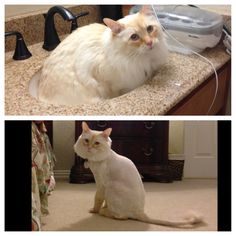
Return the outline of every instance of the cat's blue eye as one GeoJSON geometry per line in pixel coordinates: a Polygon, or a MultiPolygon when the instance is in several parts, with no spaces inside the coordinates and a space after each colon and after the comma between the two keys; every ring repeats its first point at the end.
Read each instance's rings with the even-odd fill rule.
{"type": "Polygon", "coordinates": [[[150,33],[152,32],[154,28],[153,29],[153,25],[152,27],[151,25],[147,27],[147,32],[150,33]]]}
{"type": "Polygon", "coordinates": [[[135,41],[139,40],[139,35],[137,34],[132,34],[130,37],[131,40],[135,41]]]}

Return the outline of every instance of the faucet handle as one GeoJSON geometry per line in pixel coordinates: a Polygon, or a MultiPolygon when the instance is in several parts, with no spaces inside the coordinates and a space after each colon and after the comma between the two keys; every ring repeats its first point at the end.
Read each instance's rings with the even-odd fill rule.
{"type": "Polygon", "coordinates": [[[89,13],[87,10],[86,12],[82,12],[74,16],[74,19],[71,20],[72,24],[71,23],[71,28],[70,32],[71,32],[77,29],[78,27],[77,19],[84,16],[88,15],[89,13]]]}
{"type": "Polygon", "coordinates": [[[28,58],[32,56],[32,55],[28,49],[23,38],[22,34],[20,32],[16,31],[11,31],[9,32],[5,32],[5,37],[11,36],[14,35],[16,36],[16,44],[15,51],[13,57],[14,60],[23,60],[28,58]]]}
{"type": "Polygon", "coordinates": [[[48,10],[47,14],[44,14],[45,20],[45,21],[44,42],[43,47],[45,50],[50,51],[56,48],[59,43],[60,43],[60,40],[57,33],[54,22],[54,16],[56,13],[60,14],[63,18],[63,19],[68,21],[72,21],[71,31],[72,31],[78,27],[78,25],[76,21],[76,19],[80,17],[88,14],[88,12],[84,12],[79,14],[76,16],[69,10],[61,6],[53,6],[48,10]]]}

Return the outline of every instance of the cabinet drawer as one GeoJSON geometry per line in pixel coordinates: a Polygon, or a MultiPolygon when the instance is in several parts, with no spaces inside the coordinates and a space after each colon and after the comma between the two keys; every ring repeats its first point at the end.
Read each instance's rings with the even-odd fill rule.
{"type": "Polygon", "coordinates": [[[105,130],[105,129],[110,127],[112,128],[112,132],[111,136],[114,137],[138,137],[136,136],[145,137],[163,137],[166,131],[167,133],[168,131],[168,121],[135,121],[129,122],[131,121],[89,121],[88,124],[91,129],[100,130],[105,130]]]}
{"type": "Polygon", "coordinates": [[[165,154],[163,146],[163,141],[161,140],[140,139],[134,140],[136,139],[128,139],[123,138],[125,139],[114,139],[112,143],[112,149],[119,154],[125,156],[130,159],[136,164],[147,164],[162,163],[166,161],[166,157],[164,156],[165,154]]]}

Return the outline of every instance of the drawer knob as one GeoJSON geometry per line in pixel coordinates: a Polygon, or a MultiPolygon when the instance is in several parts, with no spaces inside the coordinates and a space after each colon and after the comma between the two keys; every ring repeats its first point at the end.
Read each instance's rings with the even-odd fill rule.
{"type": "Polygon", "coordinates": [[[144,124],[145,128],[149,130],[153,128],[155,126],[155,122],[144,122],[144,124]]]}
{"type": "Polygon", "coordinates": [[[150,147],[151,148],[142,148],[142,150],[145,156],[148,157],[149,157],[153,154],[154,150],[154,149],[150,147]]]}
{"type": "Polygon", "coordinates": [[[97,121],[97,126],[101,128],[103,128],[107,126],[107,122],[101,121],[97,121]]]}

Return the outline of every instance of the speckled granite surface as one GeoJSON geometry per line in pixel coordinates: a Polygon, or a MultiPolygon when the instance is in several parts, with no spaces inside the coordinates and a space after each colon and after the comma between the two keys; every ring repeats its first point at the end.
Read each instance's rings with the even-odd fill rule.
{"type": "MultiPolygon", "coordinates": [[[[50,105],[42,103],[31,97],[28,91],[29,82],[32,77],[42,65],[43,61],[49,54],[41,48],[42,44],[36,44],[28,47],[34,56],[24,61],[14,61],[12,58],[13,51],[5,54],[5,115],[112,115],[163,115],[180,101],[210,76],[213,72],[211,66],[197,56],[189,56],[173,53],[170,54],[168,63],[160,69],[152,79],[142,86],[122,96],[112,99],[94,104],[75,106],[71,107],[50,105]]],[[[213,49],[207,50],[202,54],[212,61],[216,68],[220,67],[228,61],[230,57],[225,51],[221,44],[213,49]]]]}
{"type": "MultiPolygon", "coordinates": [[[[31,97],[28,90],[29,82],[32,77],[42,65],[43,61],[47,57],[49,53],[42,49],[42,45],[44,21],[41,11],[36,14],[30,13],[16,18],[14,17],[5,20],[5,30],[17,30],[22,31],[27,44],[34,44],[28,48],[34,56],[24,61],[15,61],[12,59],[13,51],[9,52],[5,54],[5,115],[102,115],[163,115],[203,82],[213,73],[211,66],[197,56],[189,56],[173,53],[170,54],[168,63],[160,69],[153,79],[152,79],[142,86],[120,97],[95,104],[83,105],[71,107],[50,105],[42,103],[31,97]],[[26,28],[25,25],[32,26],[26,28]],[[37,41],[42,43],[35,44],[37,41]],[[36,32],[35,27],[38,29],[36,32]]],[[[207,50],[202,54],[212,61],[216,68],[222,67],[231,57],[225,51],[221,44],[215,48],[207,50]]],[[[73,7],[73,12],[88,10],[91,12],[90,17],[81,18],[81,25],[86,24],[89,22],[99,21],[100,15],[96,6],[80,6],[79,8],[73,7]]],[[[230,29],[231,25],[231,14],[229,5],[224,7],[218,7],[215,11],[223,15],[224,21],[230,29]]],[[[69,24],[59,18],[59,33],[68,33],[63,30],[70,28],[66,24],[69,24]]],[[[12,42],[8,42],[5,46],[6,51],[13,47],[12,42]]]]}

